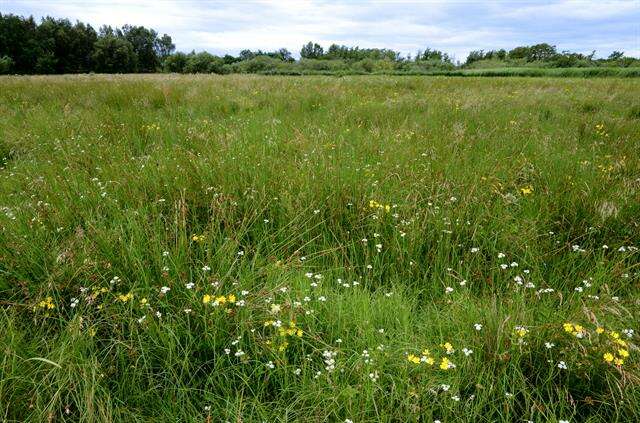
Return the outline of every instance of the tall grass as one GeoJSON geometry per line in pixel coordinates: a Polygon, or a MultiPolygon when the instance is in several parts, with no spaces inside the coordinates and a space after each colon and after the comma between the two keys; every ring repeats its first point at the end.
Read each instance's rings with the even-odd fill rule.
{"type": "Polygon", "coordinates": [[[630,79],[350,77],[150,76],[7,77],[0,79],[0,121],[3,162],[0,178],[0,419],[6,421],[581,421],[626,422],[639,420],[638,362],[640,198],[640,121],[637,116],[640,82],[630,79]]]}

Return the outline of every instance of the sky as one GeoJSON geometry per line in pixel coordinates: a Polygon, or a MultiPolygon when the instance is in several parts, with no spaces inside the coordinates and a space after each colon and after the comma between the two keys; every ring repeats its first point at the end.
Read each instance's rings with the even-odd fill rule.
{"type": "Polygon", "coordinates": [[[104,24],[119,26],[126,24],[143,25],[171,35],[178,51],[207,51],[214,54],[236,54],[243,49],[262,50],[288,49],[297,57],[303,43],[314,41],[326,48],[333,43],[350,46],[389,48],[408,55],[429,47],[447,52],[463,62],[470,50],[506,48],[545,42],[556,45],[559,51],[568,50],[587,54],[596,49],[596,57],[605,57],[615,50],[624,51],[627,55],[640,57],[640,0],[470,1],[445,1],[283,0],[261,1],[147,0],[67,0],[0,0],[0,12],[34,16],[38,20],[45,16],[83,21],[97,28],[104,24]]]}

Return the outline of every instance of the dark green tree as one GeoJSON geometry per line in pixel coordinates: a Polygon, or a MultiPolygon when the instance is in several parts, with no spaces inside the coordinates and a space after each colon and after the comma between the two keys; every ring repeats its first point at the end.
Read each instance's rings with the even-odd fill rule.
{"type": "Polygon", "coordinates": [[[318,43],[309,42],[302,47],[300,54],[302,58],[309,59],[317,59],[322,57],[324,52],[322,47],[318,43]]]}
{"type": "Polygon", "coordinates": [[[127,40],[122,37],[114,35],[106,35],[98,38],[94,46],[95,48],[92,57],[97,72],[108,73],[127,73],[135,71],[136,61],[136,56],[132,44],[127,40]]]}

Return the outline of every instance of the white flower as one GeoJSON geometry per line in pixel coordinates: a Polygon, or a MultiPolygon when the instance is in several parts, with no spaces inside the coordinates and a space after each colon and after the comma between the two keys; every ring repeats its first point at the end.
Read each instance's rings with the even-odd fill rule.
{"type": "Polygon", "coordinates": [[[554,348],[555,344],[550,342],[545,342],[545,347],[548,349],[554,348]]]}
{"type": "Polygon", "coordinates": [[[471,253],[477,253],[479,250],[479,248],[475,247],[474,247],[470,249],[471,253]]]}
{"type": "Polygon", "coordinates": [[[455,290],[451,287],[446,287],[445,289],[446,293],[450,293],[454,291],[455,290]]]}
{"type": "Polygon", "coordinates": [[[326,297],[325,296],[322,296],[318,297],[318,300],[322,302],[325,302],[326,301],[326,297]]]}
{"type": "Polygon", "coordinates": [[[211,270],[210,266],[206,265],[202,267],[202,271],[207,272],[211,270]]]}
{"type": "Polygon", "coordinates": [[[472,354],[473,352],[473,350],[465,348],[463,348],[462,351],[465,355],[466,356],[468,356],[472,354]]]}
{"type": "Polygon", "coordinates": [[[160,290],[162,294],[165,294],[170,291],[170,288],[166,286],[162,286],[160,290]]]}
{"type": "Polygon", "coordinates": [[[564,361],[560,361],[559,363],[558,361],[557,367],[560,369],[567,369],[567,366],[565,362],[564,361]]]}
{"type": "Polygon", "coordinates": [[[440,387],[442,390],[446,392],[447,391],[450,389],[450,385],[442,384],[440,387]]]}
{"type": "Polygon", "coordinates": [[[300,375],[302,371],[300,368],[296,368],[294,371],[295,376],[296,375],[300,375]]]}
{"type": "Polygon", "coordinates": [[[498,253],[498,258],[504,258],[507,256],[503,253],[502,252],[498,253]]]}
{"type": "Polygon", "coordinates": [[[170,251],[164,251],[162,254],[163,257],[168,257],[170,253],[168,252],[170,251]]]}
{"type": "Polygon", "coordinates": [[[192,282],[188,283],[185,285],[187,289],[194,289],[192,288],[196,285],[192,282]]]}
{"type": "Polygon", "coordinates": [[[483,326],[482,324],[476,323],[474,324],[474,328],[477,332],[478,331],[482,330],[483,326]]]}

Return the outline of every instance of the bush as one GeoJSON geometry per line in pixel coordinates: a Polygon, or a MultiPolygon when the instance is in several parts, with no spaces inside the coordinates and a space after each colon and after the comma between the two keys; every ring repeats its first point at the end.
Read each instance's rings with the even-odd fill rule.
{"type": "Polygon", "coordinates": [[[4,56],[0,57],[0,74],[9,74],[14,64],[13,60],[9,57],[7,56],[4,56]]]}
{"type": "Polygon", "coordinates": [[[200,52],[202,53],[193,54],[189,56],[184,67],[184,73],[215,73],[219,74],[223,73],[224,67],[224,63],[223,59],[205,52],[200,52]]]}

